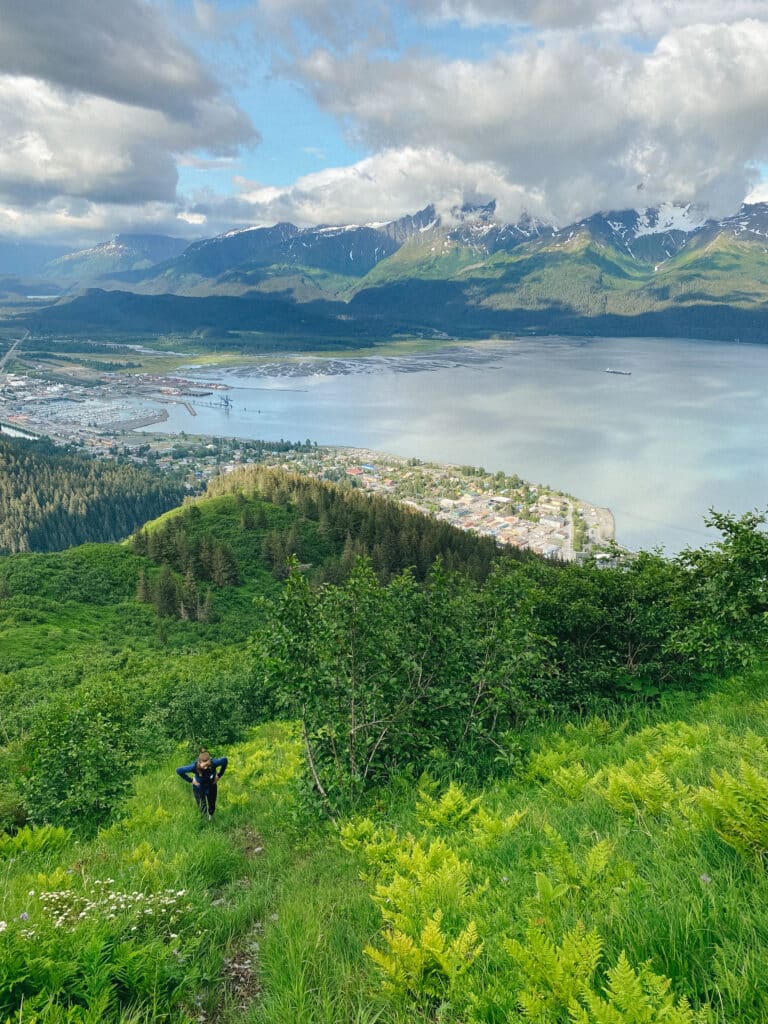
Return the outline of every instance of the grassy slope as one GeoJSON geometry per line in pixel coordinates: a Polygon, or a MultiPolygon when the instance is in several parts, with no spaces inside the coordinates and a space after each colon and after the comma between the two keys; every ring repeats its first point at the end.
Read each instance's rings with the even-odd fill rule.
{"type": "MultiPolygon", "coordinates": [[[[300,878],[308,857],[320,872],[334,860],[333,873],[348,891],[336,889],[333,901],[340,918],[327,922],[327,936],[345,946],[345,903],[371,922],[372,915],[354,881],[353,868],[339,855],[318,850],[318,832],[304,809],[299,747],[291,728],[273,724],[256,732],[252,741],[229,751],[233,765],[223,783],[219,816],[211,823],[200,821],[191,796],[173,769],[187,757],[186,751],[164,764],[142,765],[135,781],[136,795],[117,822],[86,844],[57,829],[26,830],[0,842],[0,863],[5,874],[0,933],[0,1009],[3,1019],[16,1019],[23,1002],[23,1020],[171,1020],[208,1019],[207,1012],[231,1020],[237,1005],[253,998],[267,979],[268,969],[258,966],[258,945],[264,941],[268,949],[284,926],[281,919],[288,880],[300,878]],[[225,956],[236,949],[237,963],[225,964],[225,956]],[[80,1006],[91,1016],[76,1014],[80,1006]]],[[[344,987],[345,964],[342,959],[327,973],[328,988],[344,987]]],[[[283,948],[285,963],[290,963],[290,948],[283,948]]]]}
{"type": "MultiPolygon", "coordinates": [[[[741,815],[752,819],[757,848],[740,850],[717,834],[728,830],[708,813],[698,788],[711,786],[711,770],[737,772],[741,760],[768,775],[768,673],[725,682],[706,699],[637,709],[632,721],[561,723],[520,738],[485,792],[467,791],[439,804],[450,778],[450,765],[435,760],[435,783],[405,775],[372,797],[364,815],[339,832],[322,819],[313,802],[295,729],[289,725],[263,725],[247,742],[225,749],[231,760],[215,824],[202,823],[173,768],[189,756],[187,748],[126,765],[135,795],[117,821],[90,841],[45,829],[1,840],[0,1019],[25,1020],[207,1020],[310,1024],[503,1023],[519,1020],[519,999],[535,988],[548,1007],[540,1020],[566,1022],[567,958],[557,950],[579,922],[599,935],[603,946],[590,990],[598,994],[623,951],[635,969],[645,962],[717,1024],[756,1024],[768,1018],[768,889],[763,863],[768,782],[754,781],[741,815]],[[448,945],[474,922],[478,934],[453,972],[426,950],[425,927],[439,908],[448,945]],[[389,982],[365,947],[393,957],[386,915],[402,934],[389,982]],[[43,891],[76,912],[58,926],[43,891]],[[553,962],[539,978],[526,950],[553,962]],[[104,892],[132,894],[105,902],[104,892]]],[[[132,598],[142,560],[121,546],[92,545],[55,555],[18,556],[0,561],[1,576],[12,595],[2,600],[0,700],[6,729],[25,729],[25,714],[51,691],[112,677],[140,702],[142,689],[162,679],[173,691],[202,676],[214,691],[224,672],[257,672],[244,642],[255,613],[249,599],[273,585],[258,566],[247,575],[244,587],[217,593],[218,624],[163,620],[132,598]]],[[[226,498],[202,503],[199,527],[236,546],[242,560],[253,555],[226,498]]],[[[0,753],[6,767],[15,755],[12,745],[0,753]]]]}
{"type": "MultiPolygon", "coordinates": [[[[672,709],[667,723],[635,725],[597,721],[540,734],[532,757],[481,795],[479,811],[454,800],[444,816],[416,800],[414,779],[399,779],[372,803],[368,825],[346,823],[347,850],[335,829],[317,819],[309,799],[298,738],[289,726],[262,726],[247,743],[227,750],[231,762],[214,824],[198,822],[192,801],[172,771],[184,752],[165,764],[143,765],[125,815],[87,844],[59,833],[27,833],[0,845],[4,873],[2,1010],[10,1016],[26,992],[27,1021],[45,993],[54,1003],[100,1005],[102,1020],[130,1006],[145,1019],[248,1021],[265,1023],[432,1022],[439,1003],[442,1021],[516,1021],[519,995],[535,987],[524,952],[549,939],[554,951],[579,922],[602,938],[602,951],[591,989],[602,992],[606,972],[624,952],[633,968],[648,960],[653,973],[670,978],[675,995],[711,1005],[704,1020],[759,1023],[768,1014],[768,883],[760,857],[739,853],[722,840],[697,808],[696,787],[707,784],[711,768],[733,768],[741,757],[767,769],[768,714],[763,677],[730,684],[698,705],[672,709]],[[382,988],[383,975],[363,948],[390,950],[373,894],[379,884],[378,904],[420,948],[424,924],[439,907],[449,940],[474,920],[482,950],[465,971],[452,977],[434,968],[397,993],[382,988]],[[628,796],[619,781],[625,769],[664,774],[670,787],[647,785],[648,796],[628,796]],[[58,892],[57,906],[76,908],[57,929],[43,893],[58,892]],[[154,894],[184,894],[149,914],[154,894]],[[104,893],[143,893],[126,901],[104,898],[104,893]],[[431,853],[422,862],[414,852],[418,845],[431,853]],[[518,810],[526,813],[517,825],[507,819],[518,810]],[[517,962],[507,942],[519,940],[517,962]]],[[[566,1021],[551,973],[552,990],[538,978],[539,992],[550,1008],[541,1020],[566,1021]]],[[[435,802],[442,790],[430,787],[435,802]]]]}

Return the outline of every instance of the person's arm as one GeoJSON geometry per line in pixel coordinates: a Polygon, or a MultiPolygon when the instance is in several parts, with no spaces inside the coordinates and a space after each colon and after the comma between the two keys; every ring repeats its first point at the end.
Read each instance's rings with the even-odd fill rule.
{"type": "Polygon", "coordinates": [[[190,784],[194,784],[193,779],[191,776],[195,769],[195,763],[183,766],[176,769],[176,773],[186,782],[190,784]]]}
{"type": "Polygon", "coordinates": [[[218,769],[217,775],[217,779],[221,778],[226,770],[228,763],[228,759],[224,756],[225,757],[216,758],[212,760],[212,764],[218,769]]]}

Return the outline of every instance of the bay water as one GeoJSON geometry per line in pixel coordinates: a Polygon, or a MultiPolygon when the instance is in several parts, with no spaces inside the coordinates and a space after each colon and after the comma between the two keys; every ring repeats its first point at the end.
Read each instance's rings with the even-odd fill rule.
{"type": "Polygon", "coordinates": [[[504,470],[610,508],[615,516],[617,542],[632,549],[662,547],[668,554],[717,539],[703,522],[709,508],[737,513],[768,506],[768,346],[669,339],[526,338],[450,347],[426,354],[279,361],[230,370],[188,369],[188,376],[228,385],[229,407],[193,399],[198,414],[193,417],[181,406],[169,406],[170,418],[161,429],[225,436],[316,441],[320,444],[366,447],[408,457],[504,470]]]}

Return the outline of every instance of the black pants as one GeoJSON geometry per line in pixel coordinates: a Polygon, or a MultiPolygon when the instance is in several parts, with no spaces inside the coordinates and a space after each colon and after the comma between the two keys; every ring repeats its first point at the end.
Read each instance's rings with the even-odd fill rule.
{"type": "Polygon", "coordinates": [[[193,791],[199,810],[203,815],[207,814],[212,816],[214,814],[217,796],[217,785],[215,783],[207,787],[197,786],[193,786],[193,791]]]}

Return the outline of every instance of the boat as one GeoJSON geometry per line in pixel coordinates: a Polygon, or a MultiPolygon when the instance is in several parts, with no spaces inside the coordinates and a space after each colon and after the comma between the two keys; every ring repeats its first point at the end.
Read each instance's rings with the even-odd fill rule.
{"type": "Polygon", "coordinates": [[[622,370],[618,369],[610,368],[605,368],[604,372],[611,374],[620,375],[631,375],[631,371],[622,370]]]}

